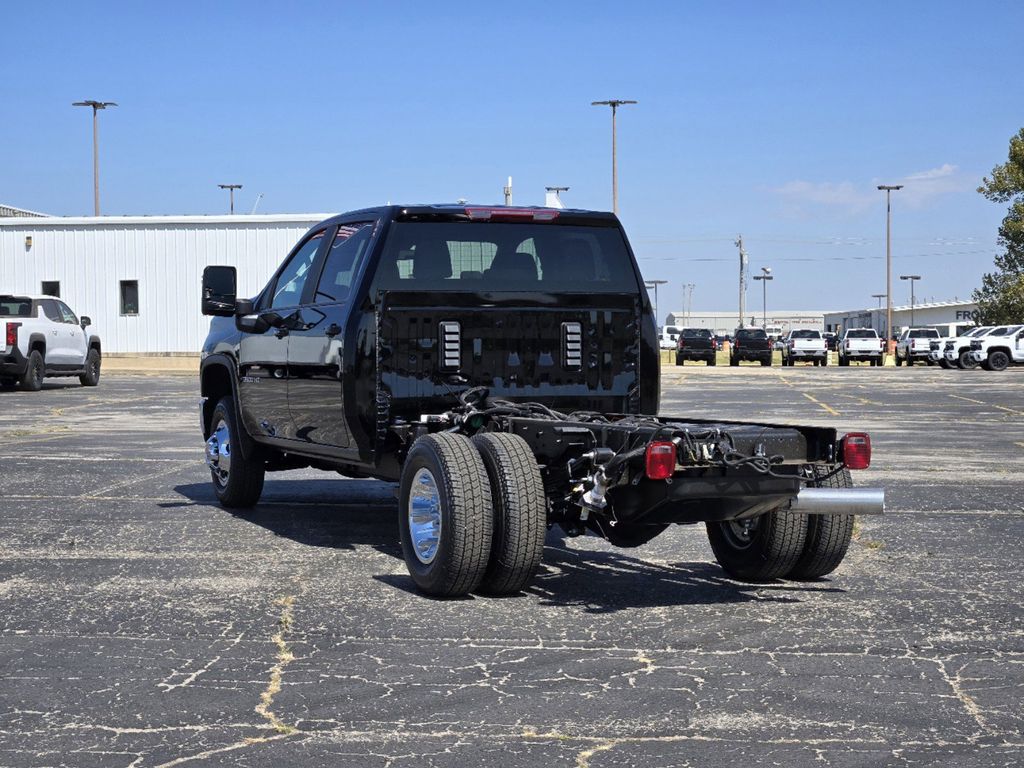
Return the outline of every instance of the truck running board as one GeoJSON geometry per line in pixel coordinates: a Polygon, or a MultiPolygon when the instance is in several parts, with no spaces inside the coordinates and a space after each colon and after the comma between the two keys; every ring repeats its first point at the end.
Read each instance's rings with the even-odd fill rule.
{"type": "Polygon", "coordinates": [[[842,515],[880,515],[884,513],[884,490],[880,488],[803,488],[790,505],[790,511],[805,514],[842,515]]]}

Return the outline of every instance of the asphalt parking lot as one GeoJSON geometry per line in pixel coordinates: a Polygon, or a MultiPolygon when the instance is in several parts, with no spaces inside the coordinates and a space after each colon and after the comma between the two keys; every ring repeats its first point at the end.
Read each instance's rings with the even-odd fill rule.
{"type": "Polygon", "coordinates": [[[97,390],[49,381],[41,393],[0,392],[0,763],[7,766],[570,766],[1000,766],[1024,764],[1024,603],[1020,585],[1024,516],[1024,368],[998,374],[921,368],[668,368],[664,381],[663,412],[823,424],[872,433],[875,463],[854,480],[887,488],[889,515],[862,520],[851,553],[834,576],[815,584],[744,585],[725,578],[712,559],[702,527],[677,528],[637,550],[615,550],[597,539],[549,536],[542,573],[527,594],[437,602],[413,592],[397,544],[397,507],[389,485],[308,471],[270,475],[260,508],[233,514],[213,504],[196,417],[197,381],[189,376],[106,375],[97,390]]]}

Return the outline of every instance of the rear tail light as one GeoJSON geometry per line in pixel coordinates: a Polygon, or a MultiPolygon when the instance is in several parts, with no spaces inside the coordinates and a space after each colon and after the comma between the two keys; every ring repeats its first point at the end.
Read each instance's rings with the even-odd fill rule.
{"type": "Polygon", "coordinates": [[[17,346],[18,340],[18,329],[22,323],[10,322],[6,323],[6,337],[5,341],[6,345],[12,347],[17,346]]]}
{"type": "Polygon", "coordinates": [[[676,447],[671,441],[654,441],[647,446],[645,458],[645,470],[647,477],[653,480],[664,480],[670,478],[675,470],[677,456],[676,447]]]}
{"type": "Polygon", "coordinates": [[[841,439],[841,452],[843,462],[848,469],[855,470],[866,469],[870,466],[871,454],[871,442],[868,433],[848,433],[841,439]]]}
{"type": "Polygon", "coordinates": [[[712,350],[716,350],[718,349],[718,345],[717,340],[713,338],[711,341],[711,346],[712,350]]]}

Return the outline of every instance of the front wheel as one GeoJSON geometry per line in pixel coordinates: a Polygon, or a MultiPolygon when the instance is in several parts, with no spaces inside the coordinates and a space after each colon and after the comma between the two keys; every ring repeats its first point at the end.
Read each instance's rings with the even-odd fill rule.
{"type": "Polygon", "coordinates": [[[494,511],[488,475],[481,455],[467,437],[452,433],[437,433],[419,438],[413,445],[403,466],[400,488],[400,536],[404,559],[414,583],[426,594],[442,597],[452,597],[468,594],[480,586],[487,570],[492,544],[494,511]]]}
{"type": "Polygon", "coordinates": [[[970,350],[965,350],[959,354],[957,364],[960,369],[967,370],[974,370],[979,364],[972,358],[970,350]]]}
{"type": "Polygon", "coordinates": [[[88,386],[92,387],[97,386],[100,378],[100,372],[101,358],[100,353],[97,349],[93,348],[89,352],[86,358],[83,372],[79,377],[80,381],[83,386],[88,386]]]}
{"type": "Polygon", "coordinates": [[[790,513],[784,509],[779,509],[748,519],[706,523],[708,538],[717,561],[730,576],[743,581],[761,582],[783,577],[791,571],[803,552],[807,528],[807,516],[790,513]]]}
{"type": "Polygon", "coordinates": [[[938,365],[942,368],[948,370],[954,367],[943,357],[938,360],[938,365]]]}
{"type": "Polygon", "coordinates": [[[247,459],[238,448],[237,443],[240,435],[233,398],[225,395],[216,405],[211,422],[211,427],[206,444],[206,462],[210,469],[215,492],[221,505],[227,508],[251,508],[257,504],[263,489],[265,474],[265,464],[253,457],[247,459]]]}
{"type": "Polygon", "coordinates": [[[987,361],[990,370],[995,371],[1004,371],[1009,365],[1009,356],[1004,352],[1000,350],[992,352],[989,356],[987,361]]]}

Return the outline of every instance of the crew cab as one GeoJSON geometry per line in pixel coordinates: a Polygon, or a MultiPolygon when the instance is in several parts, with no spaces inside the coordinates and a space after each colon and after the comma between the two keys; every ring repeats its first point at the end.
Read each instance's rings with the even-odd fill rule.
{"type": "Polygon", "coordinates": [[[11,388],[15,386],[28,391],[39,391],[46,376],[78,376],[83,386],[97,386],[100,377],[101,345],[99,336],[85,331],[92,321],[85,315],[80,320],[60,298],[48,296],[0,294],[0,329],[3,346],[0,355],[0,388],[11,388]]]}
{"type": "Polygon", "coordinates": [[[975,340],[982,339],[994,331],[997,326],[982,326],[966,334],[946,341],[942,349],[943,358],[947,363],[948,367],[955,367],[965,370],[976,368],[979,363],[973,358],[971,346],[975,340]]]}
{"type": "Polygon", "coordinates": [[[810,361],[816,366],[828,364],[828,351],[826,341],[820,331],[812,329],[796,329],[789,332],[783,339],[782,352],[782,365],[787,366],[792,366],[798,361],[805,360],[810,361]]]}
{"type": "Polygon", "coordinates": [[[562,209],[423,205],[371,208],[336,216],[315,226],[299,241],[257,297],[239,298],[234,267],[210,266],[203,272],[202,312],[213,317],[200,362],[201,425],[214,493],[225,508],[247,508],[259,503],[266,472],[307,466],[398,483],[399,537],[409,574],[418,589],[435,596],[518,592],[528,584],[540,564],[547,527],[557,525],[570,537],[589,531],[620,547],[640,546],[674,524],[704,523],[717,561],[738,580],[815,579],[836,569],[848,549],[855,514],[881,514],[885,499],[881,489],[852,489],[850,471],[870,464],[871,440],[865,433],[837,434],[835,428],[742,422],[691,415],[659,415],[660,369],[655,321],[635,259],[618,219],[613,214],[562,209]]]}
{"type": "Polygon", "coordinates": [[[883,355],[883,341],[875,330],[871,328],[850,328],[845,331],[838,345],[838,366],[848,366],[851,361],[869,361],[872,366],[882,365],[883,355]]]}
{"type": "Polygon", "coordinates": [[[979,364],[984,370],[997,371],[1003,371],[1012,364],[1024,364],[1024,325],[998,326],[982,338],[972,339],[971,344],[971,356],[975,363],[979,364]]]}
{"type": "Polygon", "coordinates": [[[940,338],[939,330],[933,328],[907,328],[901,334],[898,340],[895,351],[895,366],[901,366],[905,361],[908,366],[912,366],[916,360],[924,361],[931,366],[932,362],[929,357],[931,351],[930,343],[940,338]]]}
{"type": "Polygon", "coordinates": [[[735,330],[730,351],[730,366],[738,366],[742,360],[759,362],[763,366],[771,366],[772,360],[772,341],[763,328],[749,328],[743,327],[735,330]]]}
{"type": "Polygon", "coordinates": [[[686,360],[703,361],[709,366],[715,366],[717,362],[718,341],[711,330],[704,328],[682,328],[677,338],[675,361],[676,365],[683,365],[686,360]]]}

